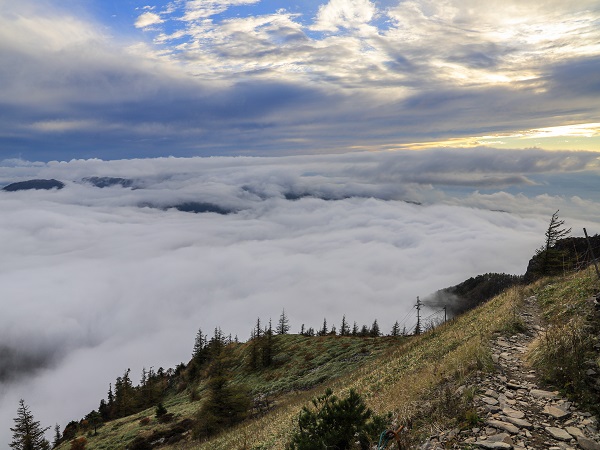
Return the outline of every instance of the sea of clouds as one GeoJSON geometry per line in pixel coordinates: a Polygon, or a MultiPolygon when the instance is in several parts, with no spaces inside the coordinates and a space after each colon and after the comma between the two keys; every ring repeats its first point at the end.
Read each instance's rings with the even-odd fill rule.
{"type": "Polygon", "coordinates": [[[385,333],[410,313],[417,298],[485,272],[524,273],[529,258],[540,245],[551,214],[558,209],[577,236],[584,225],[592,235],[600,230],[600,201],[596,192],[580,182],[578,195],[564,195],[565,176],[574,180],[597,175],[598,154],[494,151],[474,150],[353,154],[270,158],[169,158],[119,161],[81,160],[66,162],[34,163],[19,160],[5,161],[0,168],[0,185],[36,178],[54,178],[65,183],[64,190],[0,192],[0,240],[3,249],[0,263],[0,355],[4,369],[0,373],[0,443],[8,442],[19,398],[23,398],[44,426],[64,425],[96,408],[115,378],[131,367],[134,380],[144,367],[167,368],[189,360],[197,329],[210,335],[215,326],[246,341],[257,317],[276,322],[284,307],[295,333],[303,325],[319,328],[324,319],[338,327],[344,314],[349,322],[370,325],[376,318],[385,333]],[[180,212],[174,206],[192,202],[215,205],[229,214],[180,212]],[[114,186],[99,188],[83,179],[96,176],[131,179],[131,187],[114,186]]]}

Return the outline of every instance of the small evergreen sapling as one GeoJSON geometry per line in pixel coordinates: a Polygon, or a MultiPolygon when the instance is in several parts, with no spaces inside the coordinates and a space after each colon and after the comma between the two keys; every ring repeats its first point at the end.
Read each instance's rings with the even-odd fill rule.
{"type": "Polygon", "coordinates": [[[288,450],[344,450],[352,448],[369,449],[376,440],[380,432],[386,430],[388,418],[381,416],[375,415],[365,404],[361,396],[356,391],[351,390],[346,398],[339,400],[329,388],[324,395],[313,399],[311,408],[307,407],[303,408],[298,418],[298,430],[294,433],[288,446],[288,450]]]}

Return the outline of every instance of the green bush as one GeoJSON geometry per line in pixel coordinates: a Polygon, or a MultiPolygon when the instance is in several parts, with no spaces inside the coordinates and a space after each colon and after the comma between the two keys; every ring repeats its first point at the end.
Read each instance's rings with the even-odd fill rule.
{"type": "Polygon", "coordinates": [[[356,391],[351,390],[346,398],[339,400],[329,388],[325,394],[312,400],[312,408],[304,407],[298,418],[298,430],[294,433],[288,446],[289,450],[343,450],[356,448],[367,449],[376,441],[381,431],[386,430],[387,418],[375,415],[365,404],[361,396],[356,391]]]}

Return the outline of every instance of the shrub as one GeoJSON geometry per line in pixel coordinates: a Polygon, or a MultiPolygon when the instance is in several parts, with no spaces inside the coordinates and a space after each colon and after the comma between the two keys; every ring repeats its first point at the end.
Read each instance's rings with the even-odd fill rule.
{"type": "Polygon", "coordinates": [[[85,450],[86,445],[87,441],[85,437],[80,437],[71,441],[71,443],[70,450],[85,450]]]}
{"type": "Polygon", "coordinates": [[[226,377],[219,375],[210,379],[207,385],[208,393],[206,400],[196,415],[197,421],[193,431],[193,437],[197,439],[214,435],[222,430],[242,421],[246,418],[252,405],[251,400],[246,389],[241,386],[234,386],[230,384],[226,377]]]}
{"type": "Polygon", "coordinates": [[[288,446],[289,450],[344,450],[353,448],[368,449],[377,438],[380,432],[386,429],[387,421],[385,417],[375,415],[365,404],[361,396],[356,391],[351,390],[346,398],[339,400],[329,388],[324,395],[313,399],[312,408],[304,407],[298,418],[298,430],[294,433],[288,446]]]}
{"type": "Polygon", "coordinates": [[[155,411],[155,417],[159,419],[166,414],[167,414],[167,410],[162,403],[159,403],[156,408],[155,411]]]}

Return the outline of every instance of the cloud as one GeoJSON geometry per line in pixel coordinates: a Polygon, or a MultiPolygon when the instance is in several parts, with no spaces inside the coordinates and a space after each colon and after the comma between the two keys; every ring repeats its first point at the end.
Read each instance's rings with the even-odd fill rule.
{"type": "Polygon", "coordinates": [[[259,7],[252,0],[213,2],[180,2],[137,12],[149,41],[109,34],[105,25],[49,2],[11,2],[0,20],[0,105],[6,114],[0,126],[0,149],[5,157],[48,160],[81,157],[119,157],[314,153],[407,147],[422,142],[445,141],[458,137],[486,136],[590,122],[597,114],[597,50],[598,34],[593,10],[571,4],[557,5],[560,16],[549,8],[511,3],[493,16],[489,5],[429,2],[406,2],[388,7],[369,1],[330,1],[315,12],[314,22],[300,13],[259,7]],[[241,6],[251,12],[235,16],[232,9],[241,6]]]}
{"type": "Polygon", "coordinates": [[[342,154],[269,158],[165,158],[115,161],[79,160],[33,164],[14,159],[0,166],[0,184],[32,178],[56,178],[67,183],[61,191],[0,192],[0,236],[5,256],[0,264],[0,356],[11,361],[10,374],[0,386],[0,440],[8,441],[7,431],[19,398],[24,397],[42,424],[65,423],[89,412],[106,393],[107,385],[130,366],[134,374],[150,366],[170,367],[188,360],[198,326],[207,331],[217,326],[245,341],[256,317],[275,319],[284,307],[296,332],[301,325],[318,326],[324,318],[337,325],[344,314],[349,321],[370,324],[376,317],[385,331],[408,314],[417,295],[423,296],[484,272],[524,273],[528,259],[539,246],[550,215],[558,209],[573,229],[600,227],[600,201],[594,181],[577,196],[563,196],[562,184],[586,178],[597,180],[598,161],[595,153],[526,151],[474,150],[342,154]],[[189,201],[206,202],[239,212],[232,214],[194,214],[159,208],[189,201]],[[82,179],[95,176],[134,180],[135,189],[118,185],[100,189],[82,179]],[[510,193],[493,186],[507,183],[523,193],[510,193]],[[495,182],[482,185],[472,182],[475,175],[495,182]],[[443,186],[449,176],[456,182],[450,188],[443,186]],[[66,385],[72,395],[63,396],[66,385]]]}
{"type": "Polygon", "coordinates": [[[311,27],[311,30],[336,32],[341,28],[351,29],[360,27],[371,22],[377,12],[375,4],[368,0],[329,0],[329,2],[320,6],[317,15],[315,22],[311,27]]]}
{"type": "Polygon", "coordinates": [[[147,11],[141,14],[136,20],[135,25],[138,28],[146,28],[155,25],[163,23],[165,21],[158,14],[147,11]]]}
{"type": "Polygon", "coordinates": [[[258,2],[261,0],[208,0],[210,1],[202,0],[186,0],[178,3],[182,3],[186,14],[181,18],[185,22],[192,22],[201,19],[207,18],[223,12],[233,6],[253,4],[258,2]]]}

